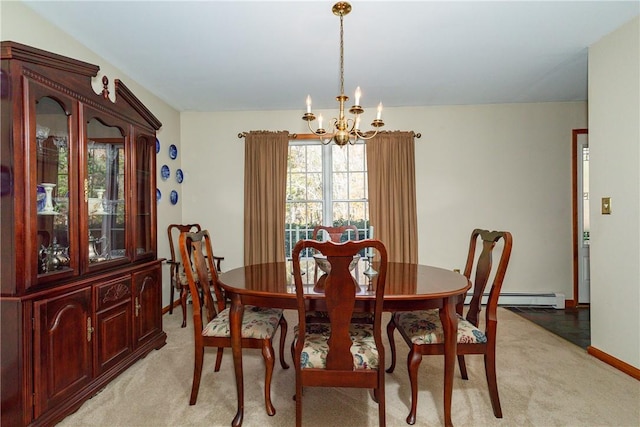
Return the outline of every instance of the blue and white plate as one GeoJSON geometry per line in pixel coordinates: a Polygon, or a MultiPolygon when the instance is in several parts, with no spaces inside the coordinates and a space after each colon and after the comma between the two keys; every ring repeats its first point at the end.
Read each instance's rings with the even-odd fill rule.
{"type": "Polygon", "coordinates": [[[181,169],[177,169],[176,172],[176,179],[178,183],[182,183],[184,178],[183,172],[181,169]]]}
{"type": "Polygon", "coordinates": [[[170,176],[170,169],[167,165],[163,165],[161,169],[161,176],[163,180],[167,180],[170,176]]]}
{"type": "Polygon", "coordinates": [[[177,147],[173,144],[172,143],[169,147],[169,155],[171,159],[176,159],[178,154],[177,147]]]}
{"type": "Polygon", "coordinates": [[[172,190],[170,194],[170,201],[173,205],[177,204],[178,200],[178,195],[177,191],[173,190],[172,190]]]}
{"type": "Polygon", "coordinates": [[[156,138],[156,153],[159,153],[160,151],[160,142],[158,138],[156,138]]]}
{"type": "Polygon", "coordinates": [[[161,199],[161,195],[162,196],[161,192],[157,187],[156,192],[156,200],[158,203],[161,199]]]}

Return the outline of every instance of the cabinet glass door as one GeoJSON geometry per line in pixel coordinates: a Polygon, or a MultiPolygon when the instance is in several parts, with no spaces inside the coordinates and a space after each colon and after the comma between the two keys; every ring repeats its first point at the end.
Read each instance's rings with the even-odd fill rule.
{"type": "Polygon", "coordinates": [[[36,130],[36,160],[37,166],[35,191],[36,195],[36,203],[34,207],[36,219],[37,234],[36,249],[39,275],[48,275],[71,270],[70,246],[71,242],[69,228],[70,152],[69,137],[69,116],[63,107],[57,100],[45,96],[36,100],[35,112],[36,130]]]}
{"type": "Polygon", "coordinates": [[[153,257],[155,249],[155,237],[152,232],[155,228],[154,220],[155,216],[155,193],[151,193],[155,186],[154,180],[155,148],[155,137],[142,135],[137,137],[135,147],[135,177],[136,181],[135,202],[135,244],[135,258],[153,257]]]}
{"type": "Polygon", "coordinates": [[[88,214],[88,231],[86,238],[88,242],[88,259],[90,265],[118,260],[122,260],[127,257],[126,248],[126,164],[125,136],[119,127],[106,125],[99,120],[94,118],[87,123],[87,140],[85,194],[85,201],[88,214]]]}

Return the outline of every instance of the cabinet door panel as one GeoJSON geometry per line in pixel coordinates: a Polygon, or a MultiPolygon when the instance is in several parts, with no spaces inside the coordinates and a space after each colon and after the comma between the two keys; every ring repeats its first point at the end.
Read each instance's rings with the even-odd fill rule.
{"type": "Polygon", "coordinates": [[[34,366],[35,416],[37,417],[49,408],[58,404],[88,384],[92,378],[92,353],[93,337],[91,321],[91,289],[87,288],[61,296],[35,302],[34,307],[35,320],[34,343],[34,366]]]}
{"type": "Polygon", "coordinates": [[[117,305],[97,315],[97,330],[98,350],[97,354],[98,360],[98,376],[116,364],[133,351],[132,340],[132,323],[131,300],[130,298],[117,305]]]}
{"type": "Polygon", "coordinates": [[[134,314],[135,336],[136,346],[140,346],[149,339],[162,331],[161,290],[160,272],[159,268],[154,268],[134,274],[135,297],[134,306],[134,314]]]}
{"type": "Polygon", "coordinates": [[[101,374],[115,365],[133,351],[133,342],[132,291],[130,276],[124,276],[117,279],[96,286],[95,299],[95,305],[97,312],[96,320],[97,360],[97,369],[96,376],[101,374]]]}

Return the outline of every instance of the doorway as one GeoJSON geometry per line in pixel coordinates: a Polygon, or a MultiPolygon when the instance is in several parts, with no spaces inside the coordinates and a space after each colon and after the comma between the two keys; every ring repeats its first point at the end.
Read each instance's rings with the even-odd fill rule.
{"type": "Polygon", "coordinates": [[[573,302],[575,306],[589,304],[590,300],[590,238],[589,185],[589,156],[588,129],[575,129],[572,133],[572,167],[573,233],[573,265],[574,289],[573,302]]]}

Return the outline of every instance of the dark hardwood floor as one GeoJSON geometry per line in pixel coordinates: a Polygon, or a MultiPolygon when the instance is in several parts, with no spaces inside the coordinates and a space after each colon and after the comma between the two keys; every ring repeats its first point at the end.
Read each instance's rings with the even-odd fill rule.
{"type": "Polygon", "coordinates": [[[505,308],[533,322],[555,334],[585,349],[590,345],[590,310],[588,306],[575,308],[557,309],[550,307],[510,306],[505,306],[505,308]]]}

